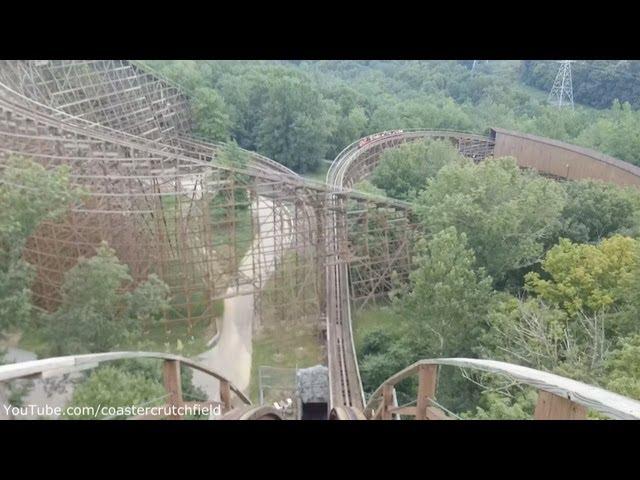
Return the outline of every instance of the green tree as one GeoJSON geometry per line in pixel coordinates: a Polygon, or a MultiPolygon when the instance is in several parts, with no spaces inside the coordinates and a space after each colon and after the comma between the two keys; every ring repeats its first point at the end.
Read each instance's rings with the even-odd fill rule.
{"type": "Polygon", "coordinates": [[[229,72],[223,75],[218,83],[218,87],[229,109],[231,125],[231,136],[237,141],[239,145],[250,150],[257,150],[259,141],[259,128],[264,115],[264,108],[269,93],[270,77],[265,73],[257,69],[253,69],[241,75],[229,72]]]}
{"type": "Polygon", "coordinates": [[[589,124],[589,116],[580,110],[564,109],[559,109],[553,106],[544,106],[540,105],[533,109],[533,114],[529,118],[525,117],[520,120],[520,126],[521,130],[533,134],[556,139],[563,141],[570,141],[576,138],[589,124]]]}
{"type": "Polygon", "coordinates": [[[597,119],[578,136],[577,142],[620,159],[636,164],[640,164],[640,113],[632,110],[629,104],[615,101],[610,109],[603,118],[597,119]]]}
{"type": "MultiPolygon", "coordinates": [[[[110,364],[126,373],[134,375],[142,376],[148,380],[163,385],[163,373],[162,362],[155,359],[128,359],[126,360],[116,361],[110,364]]],[[[181,368],[181,385],[183,397],[187,401],[206,401],[207,395],[201,388],[197,387],[193,384],[193,369],[182,365],[181,368]]],[[[145,341],[137,342],[137,351],[147,351],[155,349],[145,341]]]]}
{"type": "Polygon", "coordinates": [[[168,298],[169,288],[155,274],[149,275],[147,280],[133,289],[133,280],[128,271],[128,267],[120,263],[113,250],[103,244],[98,250],[96,255],[88,259],[81,259],[77,265],[66,273],[62,291],[62,301],[60,306],[55,312],[44,316],[44,332],[49,348],[48,355],[63,355],[93,352],[105,352],[123,344],[139,335],[143,324],[155,321],[168,306],[168,298]]]}
{"type": "MultiPolygon", "coordinates": [[[[249,205],[249,194],[247,188],[251,178],[245,173],[249,164],[250,158],[248,153],[239,147],[236,141],[232,140],[226,144],[225,148],[221,150],[217,158],[221,165],[231,169],[228,174],[230,180],[232,180],[235,187],[232,193],[235,201],[235,205],[236,209],[246,210],[249,205]]],[[[226,204],[230,203],[223,197],[231,192],[225,191],[220,191],[216,197],[215,202],[226,204]]]]}
{"type": "Polygon", "coordinates": [[[196,132],[211,141],[224,141],[229,138],[230,120],[225,103],[223,99],[216,90],[205,87],[199,87],[195,91],[192,103],[193,114],[196,124],[196,132]]]}
{"type": "Polygon", "coordinates": [[[586,315],[611,311],[615,307],[622,307],[631,300],[627,295],[635,279],[635,274],[640,258],[640,243],[632,238],[616,235],[602,241],[598,245],[576,244],[566,239],[561,239],[559,243],[548,251],[542,263],[544,277],[535,271],[526,275],[526,287],[548,303],[563,309],[572,317],[582,313],[586,315]]]}
{"type": "Polygon", "coordinates": [[[426,186],[426,180],[434,177],[444,165],[463,159],[454,146],[446,142],[437,140],[427,140],[406,143],[396,148],[385,150],[382,154],[378,165],[374,171],[371,180],[374,185],[384,190],[389,197],[405,200],[411,199],[426,186]]]}
{"type": "Polygon", "coordinates": [[[563,184],[567,194],[567,202],[563,210],[560,228],[558,236],[582,243],[597,242],[616,233],[633,236],[638,235],[640,228],[640,194],[636,189],[628,188],[622,188],[616,185],[593,180],[582,180],[563,184]]]}
{"type": "Polygon", "coordinates": [[[484,420],[527,420],[532,418],[537,398],[537,393],[531,389],[527,391],[516,390],[515,394],[506,395],[501,392],[489,391],[482,394],[480,401],[480,405],[476,407],[475,411],[464,412],[461,416],[463,419],[484,420]]]}
{"type": "MultiPolygon", "coordinates": [[[[369,332],[364,337],[358,349],[359,367],[364,389],[367,394],[371,394],[388,378],[417,360],[418,353],[396,332],[387,332],[383,327],[369,332]]],[[[396,388],[399,401],[409,401],[413,395],[415,399],[415,382],[411,383],[404,382],[396,388]]]]}
{"type": "Polygon", "coordinates": [[[211,72],[209,66],[206,62],[190,60],[174,60],[172,61],[152,61],[148,62],[152,68],[156,68],[159,72],[175,82],[185,89],[188,93],[193,94],[198,88],[211,86],[208,78],[211,72]]]}
{"type": "MultiPolygon", "coordinates": [[[[89,377],[75,388],[72,399],[66,407],[73,408],[93,407],[94,411],[101,407],[124,407],[139,406],[144,403],[148,406],[159,406],[164,404],[163,398],[165,391],[161,383],[156,380],[149,378],[142,373],[130,372],[111,365],[105,365],[94,370],[89,377]]],[[[84,419],[105,418],[100,411],[96,418],[87,412],[72,414],[66,418],[77,419],[84,419]]]]}
{"type": "Polygon", "coordinates": [[[358,191],[372,195],[378,196],[385,197],[387,196],[386,192],[382,189],[377,187],[370,182],[372,181],[365,179],[360,181],[353,185],[353,189],[358,191]]]}
{"type": "Polygon", "coordinates": [[[470,354],[483,330],[493,294],[491,286],[491,279],[484,272],[484,268],[477,268],[474,254],[467,244],[467,236],[463,233],[458,233],[455,227],[450,227],[436,234],[429,242],[421,241],[418,245],[418,253],[415,270],[410,274],[410,293],[398,302],[410,328],[414,331],[412,335],[426,346],[425,355],[434,357],[449,356],[462,356],[470,354]]]}
{"type": "MultiPolygon", "coordinates": [[[[377,387],[388,377],[419,359],[453,356],[471,356],[486,328],[486,317],[492,303],[494,294],[491,288],[491,279],[485,275],[483,269],[476,267],[474,254],[467,246],[465,234],[458,234],[453,227],[437,233],[430,242],[419,242],[415,271],[411,273],[410,292],[394,301],[396,316],[403,320],[396,331],[375,330],[366,335],[359,349],[361,358],[360,369],[365,389],[370,392],[377,387]]],[[[451,409],[461,411],[471,408],[479,394],[477,387],[459,375],[450,375],[441,375],[438,390],[438,400],[451,409]]],[[[417,385],[415,379],[400,383],[397,388],[400,403],[415,399],[417,385]]]]}
{"type": "Polygon", "coordinates": [[[434,233],[451,226],[466,234],[469,245],[473,250],[479,265],[484,267],[498,286],[506,279],[510,271],[529,267],[539,260],[543,252],[544,241],[555,229],[566,200],[561,186],[556,182],[541,177],[531,171],[521,171],[513,158],[502,158],[475,164],[471,161],[445,165],[434,178],[427,181],[427,188],[418,196],[416,211],[426,231],[434,233]]]}
{"type": "Polygon", "coordinates": [[[360,106],[355,106],[348,112],[342,115],[338,114],[337,124],[329,141],[330,146],[329,153],[332,157],[336,156],[341,150],[355,140],[364,136],[367,131],[368,117],[364,108],[360,106]]]}
{"type": "Polygon", "coordinates": [[[64,167],[48,170],[29,159],[17,157],[11,157],[6,160],[0,184],[0,332],[12,327],[23,326],[30,320],[32,311],[30,286],[33,278],[33,268],[22,259],[23,248],[28,237],[33,234],[42,221],[59,219],[68,209],[70,204],[80,198],[81,191],[70,186],[68,170],[64,167]]]}
{"type": "Polygon", "coordinates": [[[370,120],[370,131],[381,131],[399,128],[405,129],[410,128],[447,129],[466,131],[470,130],[473,124],[467,112],[450,97],[440,94],[433,94],[429,95],[419,95],[409,100],[383,102],[373,113],[370,120]]]}
{"type": "Polygon", "coordinates": [[[334,80],[327,83],[322,90],[322,95],[329,100],[333,101],[336,105],[335,114],[337,117],[337,124],[329,140],[329,147],[328,154],[333,158],[346,146],[366,134],[369,120],[369,112],[370,106],[366,96],[352,88],[348,87],[334,80]]]}
{"type": "Polygon", "coordinates": [[[613,351],[607,363],[607,368],[608,378],[606,387],[613,391],[640,400],[640,334],[636,334],[632,336],[621,340],[619,348],[613,351]]]}
{"type": "Polygon", "coordinates": [[[300,173],[314,170],[324,157],[328,147],[327,141],[335,127],[335,118],[331,114],[327,103],[320,94],[305,82],[298,79],[286,77],[273,82],[270,87],[268,97],[263,109],[263,118],[260,124],[258,146],[261,152],[300,173]]]}

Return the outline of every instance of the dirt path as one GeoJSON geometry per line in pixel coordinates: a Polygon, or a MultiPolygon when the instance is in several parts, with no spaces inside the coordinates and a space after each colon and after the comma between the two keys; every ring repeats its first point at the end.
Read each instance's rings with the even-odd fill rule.
{"type": "MultiPolygon", "coordinates": [[[[250,280],[252,284],[244,285],[239,290],[245,294],[225,300],[221,334],[216,346],[196,357],[201,362],[227,378],[240,389],[246,392],[250,383],[254,305],[254,288],[262,288],[272,273],[275,257],[282,248],[274,243],[281,240],[286,245],[290,244],[291,223],[285,209],[274,215],[274,204],[264,197],[260,197],[258,206],[254,205],[260,224],[259,235],[241,262],[239,269],[240,273],[250,280]],[[254,278],[253,262],[261,264],[255,271],[259,278],[254,278]]],[[[219,394],[217,382],[204,374],[194,371],[193,383],[206,391],[210,399],[217,399],[219,394]]]]}

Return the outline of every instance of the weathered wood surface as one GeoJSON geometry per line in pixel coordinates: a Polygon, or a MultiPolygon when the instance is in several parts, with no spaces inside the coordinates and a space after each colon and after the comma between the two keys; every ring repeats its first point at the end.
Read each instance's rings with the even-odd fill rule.
{"type": "Polygon", "coordinates": [[[231,397],[230,384],[225,381],[220,381],[220,400],[222,404],[225,411],[231,410],[231,397]]]}
{"type": "Polygon", "coordinates": [[[350,407],[335,407],[330,413],[329,420],[352,420],[356,421],[361,420],[367,420],[367,418],[362,411],[356,408],[350,407]]]}
{"type": "Polygon", "coordinates": [[[495,150],[495,156],[510,155],[516,157],[520,166],[534,169],[542,173],[571,179],[592,178],[615,183],[622,186],[633,185],[640,186],[640,167],[594,150],[548,138],[499,128],[491,128],[496,141],[495,150]]]}
{"type": "Polygon", "coordinates": [[[613,419],[640,419],[640,402],[606,390],[574,380],[550,373],[518,365],[498,361],[462,358],[444,358],[442,359],[428,359],[417,362],[394,375],[388,379],[372,394],[366,407],[367,410],[373,408],[379,400],[384,385],[394,385],[404,379],[416,374],[421,365],[445,365],[483,371],[507,376],[521,383],[552,394],[601,413],[613,419]]]}
{"type": "MultiPolygon", "coordinates": [[[[179,407],[183,401],[182,394],[180,362],[175,360],[165,360],[163,364],[163,381],[165,390],[168,395],[167,401],[169,405],[179,407]]],[[[178,415],[171,415],[167,418],[176,419],[182,418],[178,415]]]]}
{"type": "Polygon", "coordinates": [[[0,366],[0,382],[31,376],[40,376],[45,372],[56,371],[60,374],[70,371],[76,371],[81,367],[87,365],[96,366],[103,362],[127,359],[151,358],[161,360],[175,360],[182,364],[211,376],[220,381],[229,383],[230,388],[246,405],[251,405],[250,399],[227,379],[209,368],[188,358],[173,354],[158,352],[114,352],[54,357],[45,359],[22,362],[0,366]]]}
{"type": "Polygon", "coordinates": [[[437,384],[438,366],[436,365],[420,365],[418,368],[418,375],[419,379],[417,405],[416,408],[416,420],[426,420],[427,408],[430,405],[429,400],[435,398],[437,384]]]}
{"type": "Polygon", "coordinates": [[[393,408],[393,396],[394,389],[393,385],[388,384],[383,386],[383,404],[381,408],[381,420],[388,420],[392,419],[392,415],[390,409],[393,408]]]}
{"type": "Polygon", "coordinates": [[[533,417],[537,420],[584,420],[587,416],[587,407],[577,404],[571,401],[548,392],[544,391],[539,391],[538,400],[533,417]]]}

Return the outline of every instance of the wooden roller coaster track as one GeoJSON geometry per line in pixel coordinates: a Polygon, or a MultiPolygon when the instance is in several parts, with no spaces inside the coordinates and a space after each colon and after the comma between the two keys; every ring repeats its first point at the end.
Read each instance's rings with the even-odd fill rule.
{"type": "MultiPolygon", "coordinates": [[[[69,217],[62,222],[46,222],[25,247],[25,258],[36,266],[38,274],[33,293],[41,308],[56,308],[63,276],[83,256],[91,256],[102,239],[108,241],[130,268],[136,283],[155,272],[170,285],[173,297],[181,299],[165,321],[195,322],[212,316],[214,300],[250,293],[256,296],[255,307],[260,317],[267,307],[262,294],[269,276],[276,272],[270,287],[284,315],[326,319],[331,417],[337,419],[384,418],[407,414],[393,406],[395,377],[386,381],[366,405],[352,333],[351,309],[387,292],[395,280],[405,281],[411,269],[414,221],[410,203],[354,191],[352,187],[373,172],[384,150],[424,138],[444,139],[455,145],[462,154],[478,162],[494,155],[514,155],[521,166],[560,178],[596,178],[621,184],[640,186],[640,168],[587,149],[529,135],[494,128],[488,136],[461,132],[418,130],[384,132],[348,145],[333,161],[324,183],[305,180],[281,164],[256,153],[243,151],[249,160],[246,166],[230,165],[220,159],[228,147],[193,137],[189,98],[178,86],[140,64],[126,61],[0,61],[0,168],[12,156],[28,157],[48,168],[68,164],[73,182],[88,189],[90,199],[72,207],[69,217]],[[269,241],[273,256],[257,254],[251,263],[252,275],[242,275],[236,237],[238,209],[260,204],[260,198],[269,199],[275,223],[289,223],[293,228],[272,229],[269,241]],[[279,290],[278,275],[293,275],[293,290],[279,290]],[[219,208],[218,218],[209,210],[214,202],[219,208]],[[242,284],[252,283],[252,290],[242,290],[242,284]],[[250,200],[240,200],[244,191],[250,200]]],[[[225,379],[181,357],[141,352],[118,352],[100,357],[74,357],[44,360],[30,374],[25,363],[11,371],[31,375],[90,365],[111,355],[147,356],[164,360],[166,380],[175,379],[180,362],[221,380],[221,400],[229,411],[228,397],[232,390],[243,403],[247,399],[225,379]]],[[[636,406],[585,388],[546,377],[547,383],[538,384],[555,412],[558,397],[621,419],[635,416],[636,406]]],[[[466,362],[464,366],[489,369],[468,359],[444,359],[413,366],[406,373],[425,372],[415,413],[416,418],[442,417],[434,405],[424,404],[435,387],[434,364],[447,361],[466,362]]],[[[276,411],[248,410],[236,411],[233,418],[278,418],[276,411]]],[[[260,221],[251,218],[251,238],[261,238],[260,221]]],[[[531,372],[518,378],[529,382],[534,376],[531,372]]],[[[181,402],[173,389],[174,402],[181,402]]]]}

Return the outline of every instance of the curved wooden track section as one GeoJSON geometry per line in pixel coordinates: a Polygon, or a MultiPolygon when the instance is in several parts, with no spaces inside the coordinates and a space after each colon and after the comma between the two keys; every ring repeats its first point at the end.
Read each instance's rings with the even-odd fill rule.
{"type": "Polygon", "coordinates": [[[402,415],[413,416],[417,419],[451,419],[435,401],[437,388],[439,367],[444,365],[481,371],[505,376],[521,384],[533,387],[539,392],[535,415],[535,419],[585,419],[589,409],[613,419],[640,419],[640,402],[600,388],[550,373],[499,361],[462,358],[442,358],[421,360],[390,377],[371,395],[366,407],[368,418],[379,419],[391,419],[393,415],[402,415]],[[395,385],[401,381],[415,375],[419,377],[418,396],[414,406],[398,407],[394,399],[395,385]]]}
{"type": "Polygon", "coordinates": [[[332,409],[330,413],[329,420],[368,420],[362,411],[356,408],[343,406],[344,407],[336,407],[332,409]]]}
{"type": "MultiPolygon", "coordinates": [[[[377,166],[384,151],[406,143],[426,139],[437,139],[451,142],[461,154],[477,162],[496,156],[514,156],[521,167],[535,169],[541,174],[559,178],[574,179],[587,178],[611,182],[624,186],[634,185],[640,187],[640,167],[619,160],[585,148],[535,136],[494,128],[489,136],[485,136],[463,132],[423,130],[419,129],[376,133],[355,141],[340,152],[332,164],[326,176],[326,182],[338,191],[351,189],[356,183],[367,178],[377,166]]],[[[351,303],[349,287],[349,266],[335,254],[327,271],[327,327],[331,406],[335,408],[342,406],[361,408],[360,398],[364,396],[358,369],[351,322],[351,303]]],[[[337,252],[339,235],[337,231],[340,220],[335,212],[345,208],[340,196],[333,194],[333,227],[330,231],[328,241],[335,244],[333,250],[337,252]]],[[[410,203],[396,201],[393,207],[411,212],[410,203]]]]}

